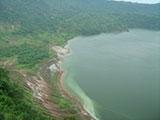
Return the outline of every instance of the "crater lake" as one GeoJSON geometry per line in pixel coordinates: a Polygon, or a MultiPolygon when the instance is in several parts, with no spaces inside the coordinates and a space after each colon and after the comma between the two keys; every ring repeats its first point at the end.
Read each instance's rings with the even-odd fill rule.
{"type": "Polygon", "coordinates": [[[160,120],[160,31],[152,31],[146,30],[134,29],[127,32],[102,34],[94,36],[82,37],[78,37],[70,41],[66,47],[71,50],[71,53],[63,58],[61,65],[65,72],[63,76],[63,85],[65,89],[75,96],[80,100],[84,107],[91,115],[97,119],[102,120],[160,120]]]}

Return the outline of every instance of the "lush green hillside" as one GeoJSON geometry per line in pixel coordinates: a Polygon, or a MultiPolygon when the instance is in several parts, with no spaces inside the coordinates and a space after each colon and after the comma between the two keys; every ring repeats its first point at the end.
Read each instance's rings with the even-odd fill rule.
{"type": "Polygon", "coordinates": [[[52,43],[58,45],[64,45],[67,40],[79,35],[91,35],[106,32],[121,31],[125,31],[131,28],[142,28],[156,30],[160,30],[160,4],[156,4],[152,5],[132,3],[120,2],[116,2],[104,0],[13,0],[0,0],[0,42],[3,47],[5,46],[19,44],[28,44],[41,46],[48,47],[47,44],[52,43]]]}
{"type": "Polygon", "coordinates": [[[9,77],[9,72],[6,70],[0,67],[0,120],[54,120],[54,118],[51,119],[51,118],[43,116],[42,111],[42,109],[40,112],[40,108],[36,107],[32,99],[31,100],[31,95],[25,91],[23,87],[22,87],[17,83],[13,82],[9,77]]]}
{"type": "Polygon", "coordinates": [[[61,33],[63,32],[71,34],[80,34],[84,35],[97,34],[101,32],[107,32],[125,30],[129,28],[136,28],[160,29],[160,5],[158,4],[154,5],[150,5],[133,3],[117,2],[113,2],[105,0],[20,0],[6,0],[4,1],[0,1],[0,21],[7,24],[7,23],[15,25],[15,28],[18,28],[16,33],[23,34],[28,34],[40,32],[61,33]]]}
{"type": "MultiPolygon", "coordinates": [[[[132,3],[122,2],[116,2],[105,0],[0,0],[0,61],[7,62],[5,61],[16,59],[15,63],[12,65],[17,69],[33,69],[38,66],[38,64],[45,60],[55,56],[55,54],[49,48],[54,45],[64,46],[66,44],[67,40],[80,35],[91,35],[108,32],[123,31],[127,31],[131,28],[138,28],[156,30],[160,30],[160,4],[156,4],[152,5],[132,3]]],[[[5,120],[41,120],[50,119],[43,116],[40,111],[36,109],[30,100],[31,96],[26,96],[27,94],[25,90],[17,84],[16,84],[9,79],[7,70],[0,68],[0,119],[5,120]]],[[[67,120],[76,119],[70,117],[68,118],[63,118],[67,120]]],[[[59,101],[63,102],[61,99],[59,101]]]]}

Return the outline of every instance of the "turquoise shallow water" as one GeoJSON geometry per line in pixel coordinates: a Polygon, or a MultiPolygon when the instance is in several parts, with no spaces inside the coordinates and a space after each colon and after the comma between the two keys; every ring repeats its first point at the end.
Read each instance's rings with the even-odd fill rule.
{"type": "Polygon", "coordinates": [[[103,34],[95,36],[85,37],[78,37],[70,41],[67,47],[73,51],[62,60],[62,66],[65,71],[64,79],[63,83],[65,88],[80,99],[86,109],[94,116],[98,119],[103,120],[160,120],[160,32],[144,30],[136,30],[136,29],[129,32],[107,34],[103,34]]]}

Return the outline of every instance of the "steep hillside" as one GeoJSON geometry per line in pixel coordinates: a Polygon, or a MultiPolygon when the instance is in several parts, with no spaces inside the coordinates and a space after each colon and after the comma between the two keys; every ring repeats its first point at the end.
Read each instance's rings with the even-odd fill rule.
{"type": "Polygon", "coordinates": [[[53,75],[49,70],[49,66],[54,63],[55,65],[59,59],[52,47],[55,46],[64,46],[68,40],[80,35],[86,36],[109,32],[116,32],[127,31],[132,28],[136,28],[156,30],[160,30],[160,4],[149,5],[125,2],[117,2],[105,0],[0,0],[0,65],[10,70],[11,71],[10,78],[8,76],[8,72],[0,67],[0,82],[4,84],[0,84],[0,119],[5,120],[11,119],[20,120],[28,120],[29,116],[33,117],[34,120],[49,119],[51,120],[50,115],[52,119],[69,120],[81,119],[83,120],[92,119],[85,114],[84,111],[80,109],[78,102],[74,103],[71,99],[65,96],[58,86],[58,70],[53,75]],[[34,94],[41,94],[42,92],[44,97],[45,96],[43,100],[36,98],[34,94]],[[20,82],[27,84],[13,84],[16,81],[20,82]],[[38,106],[39,110],[35,104],[39,102],[38,106]],[[28,109],[23,108],[24,104],[28,109]],[[31,96],[28,92],[33,94],[31,96]],[[16,85],[17,89],[13,86],[16,85]],[[7,88],[3,87],[7,85],[7,88]],[[11,91],[12,88],[15,91],[11,91]],[[15,93],[19,93],[14,96],[15,93]],[[17,104],[17,98],[19,101],[17,104]],[[21,114],[20,111],[24,111],[21,114]]]}
{"type": "Polygon", "coordinates": [[[5,1],[0,1],[0,21],[5,22],[12,24],[17,25],[22,33],[29,34],[34,32],[38,32],[51,31],[55,33],[64,32],[78,34],[97,34],[101,32],[107,32],[114,31],[125,30],[129,28],[137,28],[160,29],[159,26],[160,26],[159,22],[160,18],[160,5],[158,4],[152,5],[132,3],[118,2],[113,2],[105,0],[16,0],[14,1],[10,0],[5,1]],[[90,27],[85,32],[82,30],[86,29],[86,26],[90,27]]]}

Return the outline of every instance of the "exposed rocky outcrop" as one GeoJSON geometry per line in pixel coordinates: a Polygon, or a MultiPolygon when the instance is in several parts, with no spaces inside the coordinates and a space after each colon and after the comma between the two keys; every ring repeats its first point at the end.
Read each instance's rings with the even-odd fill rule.
{"type": "Polygon", "coordinates": [[[54,46],[51,48],[55,51],[56,51],[58,58],[60,59],[64,56],[70,52],[70,50],[66,48],[63,48],[59,46],[54,46]]]}

